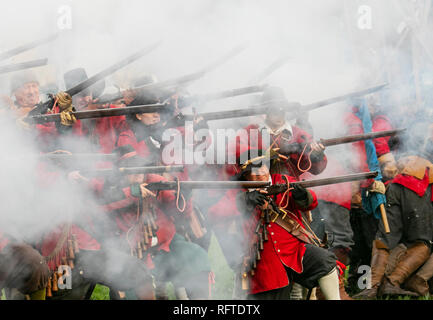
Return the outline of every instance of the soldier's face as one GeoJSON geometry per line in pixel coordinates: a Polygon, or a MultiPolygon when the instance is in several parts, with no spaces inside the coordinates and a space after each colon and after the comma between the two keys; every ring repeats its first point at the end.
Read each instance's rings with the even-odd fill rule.
{"type": "Polygon", "coordinates": [[[158,123],[161,121],[159,113],[146,113],[142,114],[138,114],[136,115],[137,119],[141,121],[144,125],[153,125],[158,123]]]}
{"type": "Polygon", "coordinates": [[[17,102],[20,107],[34,107],[38,102],[39,104],[39,86],[37,82],[31,82],[25,84],[21,87],[16,90],[15,93],[15,97],[17,102]]]}
{"type": "Polygon", "coordinates": [[[247,180],[252,181],[269,181],[270,173],[268,167],[265,165],[263,165],[259,168],[254,168],[254,166],[249,174],[248,173],[247,180]]]}
{"type": "Polygon", "coordinates": [[[285,114],[286,113],[277,111],[275,112],[274,112],[267,114],[266,119],[266,123],[272,128],[278,128],[283,127],[286,121],[285,118],[285,114]]]}
{"type": "Polygon", "coordinates": [[[80,110],[86,108],[93,100],[92,96],[90,95],[78,95],[73,97],[74,101],[74,105],[77,110],[80,110]]]}

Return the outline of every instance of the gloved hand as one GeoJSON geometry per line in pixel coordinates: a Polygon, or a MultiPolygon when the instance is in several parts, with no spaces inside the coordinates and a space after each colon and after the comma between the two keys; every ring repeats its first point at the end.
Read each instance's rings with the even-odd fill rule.
{"type": "Polygon", "coordinates": [[[245,198],[247,205],[253,206],[254,207],[259,206],[263,206],[267,200],[267,196],[264,194],[256,190],[252,191],[250,191],[245,193],[245,198]]]}
{"type": "Polygon", "coordinates": [[[321,143],[313,142],[310,145],[310,146],[312,150],[310,157],[312,162],[316,162],[321,161],[324,157],[324,152],[325,148],[321,143]]]}
{"type": "Polygon", "coordinates": [[[59,92],[56,96],[56,100],[60,110],[60,121],[63,126],[72,126],[77,120],[73,114],[74,108],[72,104],[72,98],[68,93],[64,92],[59,92]]]}
{"type": "Polygon", "coordinates": [[[17,288],[21,292],[25,294],[29,294],[45,288],[48,284],[50,272],[44,258],[32,247],[26,244],[15,244],[17,243],[8,245],[3,251],[2,254],[3,259],[0,265],[0,271],[4,276],[4,283],[5,287],[17,288]]]}
{"type": "Polygon", "coordinates": [[[378,193],[385,194],[386,190],[386,188],[383,182],[376,180],[370,185],[370,187],[368,189],[369,192],[374,192],[378,193]]]}
{"type": "Polygon", "coordinates": [[[292,184],[293,190],[291,190],[291,195],[295,202],[297,206],[301,208],[305,208],[309,207],[312,203],[313,202],[313,198],[309,191],[305,188],[301,186],[298,184],[294,184],[293,186],[292,184]]]}
{"type": "Polygon", "coordinates": [[[293,190],[291,190],[291,194],[295,201],[296,200],[304,200],[308,198],[308,193],[307,189],[298,184],[294,184],[290,186],[293,187],[293,190]]]}
{"type": "Polygon", "coordinates": [[[72,126],[77,120],[75,116],[70,112],[72,112],[72,108],[71,110],[65,110],[60,113],[60,123],[64,126],[72,126]]]}

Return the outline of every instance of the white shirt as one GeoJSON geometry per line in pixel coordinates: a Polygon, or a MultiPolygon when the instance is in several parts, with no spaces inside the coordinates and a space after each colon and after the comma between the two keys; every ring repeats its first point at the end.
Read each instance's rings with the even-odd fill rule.
{"type": "Polygon", "coordinates": [[[261,130],[267,130],[270,134],[274,135],[278,135],[279,134],[283,131],[286,130],[291,133],[290,134],[292,137],[293,135],[293,131],[292,126],[290,123],[286,122],[284,126],[281,127],[275,131],[273,131],[265,122],[263,125],[260,129],[261,130]]]}

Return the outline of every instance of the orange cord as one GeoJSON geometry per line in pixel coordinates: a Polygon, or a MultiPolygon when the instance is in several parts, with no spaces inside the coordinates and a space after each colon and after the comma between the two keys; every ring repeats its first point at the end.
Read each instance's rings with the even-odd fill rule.
{"type": "Polygon", "coordinates": [[[290,188],[290,183],[288,178],[287,175],[283,175],[283,177],[286,181],[287,186],[287,190],[283,193],[282,198],[281,197],[279,204],[278,202],[278,206],[282,208],[283,209],[287,208],[287,207],[289,203],[289,194],[290,190],[293,190],[293,188],[290,188]],[[286,197],[286,203],[284,206],[280,205],[284,202],[283,201],[286,197]]]}
{"type": "Polygon", "coordinates": [[[303,170],[300,166],[300,163],[304,155],[305,151],[307,147],[307,144],[306,144],[298,160],[297,167],[300,172],[304,173],[309,171],[310,170],[312,166],[311,157],[310,157],[313,150],[312,149],[308,152],[307,157],[307,161],[308,159],[309,164],[308,168],[304,169],[303,170]]]}

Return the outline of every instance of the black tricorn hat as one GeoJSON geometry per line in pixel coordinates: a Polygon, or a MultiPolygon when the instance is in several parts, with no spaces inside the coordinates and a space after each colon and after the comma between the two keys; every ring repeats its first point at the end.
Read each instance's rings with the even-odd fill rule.
{"type": "Polygon", "coordinates": [[[271,86],[272,87],[267,87],[264,91],[261,98],[261,104],[265,104],[269,105],[268,112],[273,112],[278,111],[282,112],[286,111],[287,106],[288,107],[289,103],[286,97],[285,93],[283,89],[279,87],[271,86]]]}
{"type": "MultiPolygon", "coordinates": [[[[88,78],[87,74],[84,68],[77,68],[69,71],[64,74],[64,79],[66,91],[70,89],[82,82],[86,81],[88,78]]],[[[89,95],[87,94],[92,94],[92,97],[95,98],[99,97],[103,92],[105,88],[105,80],[101,80],[96,83],[82,92],[82,94],[89,95]]]]}

